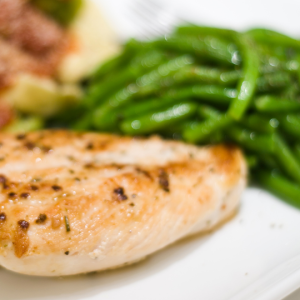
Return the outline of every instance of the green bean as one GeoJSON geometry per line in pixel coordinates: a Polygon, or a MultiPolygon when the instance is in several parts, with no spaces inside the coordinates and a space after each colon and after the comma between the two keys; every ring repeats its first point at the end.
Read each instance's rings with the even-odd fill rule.
{"type": "Polygon", "coordinates": [[[70,127],[72,128],[74,124],[78,122],[79,119],[84,118],[86,114],[89,114],[89,112],[81,101],[75,105],[71,107],[70,106],[59,112],[50,118],[46,120],[46,128],[66,128],[70,127]]]}
{"type": "Polygon", "coordinates": [[[176,85],[176,84],[172,75],[165,78],[163,78],[152,83],[148,85],[142,86],[139,87],[136,92],[132,96],[133,99],[140,99],[152,97],[159,95],[164,91],[173,86],[176,85]]]}
{"type": "Polygon", "coordinates": [[[273,133],[279,125],[279,121],[275,118],[266,117],[256,113],[244,117],[239,123],[248,129],[256,131],[260,133],[273,133]]]}
{"type": "Polygon", "coordinates": [[[80,131],[85,131],[91,129],[93,126],[93,114],[90,112],[86,113],[80,119],[73,123],[71,127],[73,130],[80,131]]]}
{"type": "Polygon", "coordinates": [[[297,158],[299,163],[300,163],[300,144],[299,143],[295,145],[294,150],[294,154],[296,158],[297,158]]]}
{"type": "Polygon", "coordinates": [[[290,204],[300,208],[300,189],[299,185],[292,182],[283,176],[279,175],[274,172],[259,170],[261,171],[255,172],[255,176],[258,182],[264,187],[283,199],[290,204]]]}
{"type": "Polygon", "coordinates": [[[286,69],[284,67],[285,63],[277,57],[274,57],[272,53],[270,53],[270,51],[269,47],[266,47],[266,45],[257,44],[257,50],[260,57],[260,69],[259,67],[260,74],[268,74],[273,73],[284,70],[286,69]]]}
{"type": "Polygon", "coordinates": [[[148,51],[157,50],[157,47],[152,47],[154,46],[150,43],[140,40],[134,39],[136,38],[130,38],[126,43],[124,47],[124,49],[134,53],[145,53],[148,51]]]}
{"type": "Polygon", "coordinates": [[[175,100],[171,98],[155,98],[153,99],[143,101],[145,102],[138,103],[134,103],[134,104],[127,107],[125,107],[119,110],[119,114],[124,120],[124,118],[128,118],[137,117],[137,116],[146,114],[148,112],[152,112],[153,110],[157,110],[170,105],[176,104],[176,100],[175,100]]]}
{"type": "Polygon", "coordinates": [[[289,176],[297,182],[300,183],[300,165],[289,147],[282,137],[275,133],[274,138],[274,154],[283,171],[289,176]]]}
{"type": "Polygon", "coordinates": [[[282,89],[286,87],[291,83],[291,79],[288,73],[286,72],[275,72],[277,73],[266,74],[263,76],[257,79],[257,91],[260,92],[270,92],[270,91],[282,89]]]}
{"type": "Polygon", "coordinates": [[[298,74],[296,73],[298,72],[300,68],[299,63],[296,59],[292,59],[292,60],[287,61],[284,66],[284,69],[289,72],[292,73],[298,74]]]}
{"type": "Polygon", "coordinates": [[[276,59],[279,63],[279,67],[281,64],[281,68],[283,67],[286,61],[292,58],[294,58],[294,55],[291,56],[291,51],[287,51],[292,49],[288,49],[285,47],[281,45],[270,45],[272,44],[265,43],[266,48],[267,47],[269,55],[272,60],[276,59]]]}
{"type": "MultiPolygon", "coordinates": [[[[182,124],[182,126],[178,126],[181,124],[177,124],[168,130],[164,130],[160,132],[164,135],[164,136],[169,137],[176,139],[180,139],[184,138],[182,136],[183,132],[189,128],[195,128],[201,122],[197,121],[187,121],[182,124]]],[[[213,134],[214,135],[208,136],[204,141],[203,139],[203,143],[210,144],[219,144],[223,142],[224,140],[224,136],[222,132],[218,131],[213,134]]]]}
{"type": "Polygon", "coordinates": [[[190,66],[186,66],[165,78],[159,81],[155,82],[150,85],[141,88],[135,95],[136,98],[148,96],[163,89],[167,88],[171,88],[179,84],[202,83],[211,85],[216,84],[215,93],[223,94],[228,95],[229,90],[225,90],[221,86],[229,87],[235,84],[241,76],[241,72],[237,71],[222,71],[218,69],[208,67],[190,66]]]}
{"type": "Polygon", "coordinates": [[[296,138],[300,139],[300,116],[298,115],[289,114],[281,118],[279,118],[280,122],[280,125],[283,130],[294,138],[296,138]]]}
{"type": "Polygon", "coordinates": [[[98,129],[103,130],[107,130],[113,125],[105,115],[109,113],[112,109],[123,106],[130,102],[134,100],[134,95],[143,88],[150,86],[154,83],[181,68],[185,66],[193,63],[193,58],[188,55],[183,55],[158,66],[156,69],[142,76],[137,79],[135,84],[131,84],[125,88],[119,91],[111,97],[105,101],[102,105],[98,107],[94,113],[94,126],[98,129]]]}
{"type": "Polygon", "coordinates": [[[174,76],[174,82],[178,83],[182,83],[186,82],[191,83],[195,82],[200,83],[211,84],[215,84],[229,86],[234,85],[238,81],[241,76],[240,72],[235,70],[233,71],[223,71],[219,69],[207,67],[193,66],[189,66],[178,71],[174,76]]]}
{"type": "Polygon", "coordinates": [[[174,73],[178,70],[184,67],[184,66],[191,65],[194,61],[192,57],[188,55],[185,55],[178,57],[158,66],[158,68],[136,79],[136,84],[130,86],[126,89],[119,92],[113,97],[109,99],[110,105],[114,107],[121,105],[129,99],[132,95],[137,93],[141,89],[154,84],[158,82],[162,79],[174,73]]]}
{"type": "MultiPolygon", "coordinates": [[[[219,111],[209,106],[205,105],[201,105],[198,109],[198,115],[202,118],[207,120],[205,121],[212,120],[216,120],[221,118],[223,114],[219,111]]],[[[210,143],[221,143],[225,139],[221,129],[217,131],[214,130],[212,135],[208,135],[201,137],[201,142],[210,143]]],[[[203,123],[196,122],[198,123],[192,125],[194,126],[186,129],[187,132],[192,132],[201,127],[203,131],[203,123]]],[[[225,120],[225,122],[225,128],[227,125],[225,120]]],[[[215,122],[215,126],[217,125],[215,122]]],[[[213,121],[209,121],[212,122],[213,124],[213,121]]]]}
{"type": "Polygon", "coordinates": [[[290,82],[290,84],[284,89],[282,91],[279,95],[281,98],[289,100],[293,100],[298,99],[299,91],[299,87],[297,83],[293,81],[294,82],[290,82]]]}
{"type": "Polygon", "coordinates": [[[242,72],[234,70],[235,71],[231,71],[223,72],[220,76],[221,82],[219,82],[219,84],[226,85],[232,85],[238,82],[238,81],[242,76],[242,72]]]}
{"type": "Polygon", "coordinates": [[[300,110],[300,102],[296,101],[292,101],[287,99],[282,99],[274,96],[268,95],[264,96],[262,96],[256,99],[255,100],[254,105],[255,103],[255,107],[259,112],[270,113],[287,113],[291,112],[298,111],[300,110]]]}
{"type": "Polygon", "coordinates": [[[172,87],[178,84],[189,83],[195,83],[213,84],[213,83],[221,85],[228,86],[234,85],[241,76],[241,73],[238,71],[223,71],[216,69],[206,67],[190,66],[186,66],[179,70],[162,79],[153,82],[153,83],[140,88],[138,92],[135,94],[135,98],[143,97],[148,96],[163,89],[172,87]]]}
{"type": "Polygon", "coordinates": [[[173,89],[171,89],[163,95],[167,97],[172,97],[178,99],[183,99],[190,98],[202,100],[210,103],[214,103],[227,106],[229,105],[231,100],[235,98],[237,93],[236,89],[222,87],[214,85],[193,85],[195,86],[173,89]]]}
{"type": "Polygon", "coordinates": [[[113,109],[103,116],[103,121],[110,125],[113,130],[115,125],[126,119],[137,117],[162,109],[168,107],[177,103],[182,100],[177,100],[170,98],[155,98],[153,99],[146,100],[142,102],[130,103],[133,104],[121,108],[113,109]]]}
{"type": "Polygon", "coordinates": [[[217,144],[224,143],[225,137],[224,132],[221,131],[221,130],[217,130],[219,131],[215,131],[212,135],[207,136],[201,143],[204,144],[217,144]]]}
{"type": "Polygon", "coordinates": [[[183,25],[176,28],[175,33],[183,35],[200,35],[204,36],[207,35],[216,36],[222,38],[226,38],[232,40],[234,40],[235,36],[237,32],[233,30],[220,28],[203,26],[199,26],[191,24],[187,25],[183,25]]]}
{"type": "Polygon", "coordinates": [[[100,82],[102,83],[96,82],[89,87],[88,95],[85,100],[86,105],[90,107],[102,101],[117,89],[133,81],[138,77],[144,74],[150,70],[162,64],[166,59],[166,55],[160,51],[155,50],[142,54],[134,58],[130,64],[124,69],[114,74],[113,78],[109,77],[100,82]]]}
{"type": "MultiPolygon", "coordinates": [[[[273,133],[278,126],[279,122],[274,118],[271,119],[267,117],[259,115],[260,114],[250,114],[252,115],[245,116],[244,119],[239,122],[239,124],[240,124],[248,129],[256,131],[260,133],[273,133]]],[[[198,110],[198,113],[200,117],[205,118],[209,118],[218,116],[220,113],[219,111],[209,106],[203,105],[201,105],[198,110]]]]}
{"type": "Polygon", "coordinates": [[[198,123],[199,125],[199,121],[192,119],[187,119],[189,120],[180,121],[175,124],[174,124],[171,126],[165,127],[160,130],[160,133],[165,136],[170,137],[180,137],[181,140],[182,138],[182,133],[185,129],[190,128],[194,128],[198,123]]]}
{"type": "Polygon", "coordinates": [[[181,120],[184,120],[195,114],[197,109],[197,105],[193,103],[189,102],[177,104],[166,109],[157,111],[157,112],[144,115],[136,118],[125,120],[121,123],[120,127],[123,132],[127,134],[133,135],[146,134],[158,130],[176,123],[181,120]]]}
{"type": "Polygon", "coordinates": [[[273,169],[279,169],[279,166],[276,160],[273,155],[268,154],[264,154],[260,153],[259,155],[259,159],[260,163],[268,168],[273,169]]]}
{"type": "Polygon", "coordinates": [[[200,105],[198,109],[198,115],[202,118],[207,119],[212,118],[216,118],[220,116],[220,112],[217,110],[209,106],[205,105],[200,105]]]}
{"type": "Polygon", "coordinates": [[[96,84],[100,82],[99,81],[104,79],[107,75],[120,70],[120,68],[123,68],[125,63],[128,63],[128,61],[134,54],[134,53],[124,50],[123,52],[113,57],[99,66],[94,72],[91,76],[90,80],[91,80],[92,84],[96,84]]]}
{"type": "Polygon", "coordinates": [[[254,94],[256,89],[256,82],[258,78],[259,74],[259,58],[254,45],[252,41],[246,34],[240,36],[240,44],[241,52],[243,60],[243,78],[239,80],[238,89],[238,94],[234,101],[231,104],[229,110],[229,114],[232,118],[236,120],[240,120],[250,105],[254,94]]]}
{"type": "Polygon", "coordinates": [[[253,38],[257,41],[263,43],[268,43],[274,45],[281,45],[285,47],[291,47],[299,50],[300,48],[300,41],[283,34],[272,30],[259,28],[255,28],[250,30],[247,32],[253,38]]]}
{"type": "Polygon", "coordinates": [[[257,156],[253,155],[247,155],[245,156],[248,167],[250,169],[256,168],[258,165],[258,160],[257,156]]]}
{"type": "Polygon", "coordinates": [[[207,119],[199,124],[193,128],[187,129],[183,132],[183,137],[186,141],[195,143],[196,142],[203,142],[207,140],[213,134],[226,128],[232,123],[232,119],[226,114],[220,114],[216,116],[208,119],[207,119]]]}
{"type": "Polygon", "coordinates": [[[127,66],[131,63],[134,65],[144,61],[145,54],[149,54],[151,60],[151,52],[159,52],[155,49],[149,48],[150,47],[145,47],[145,43],[132,38],[125,43],[123,47],[123,51],[109,59],[98,67],[90,76],[90,80],[92,84],[96,83],[110,75],[117,75],[113,72],[119,72],[123,67],[127,66]]]}
{"type": "Polygon", "coordinates": [[[297,86],[299,89],[300,77],[300,53],[298,53],[296,57],[296,62],[298,65],[298,69],[296,73],[297,77],[297,86]]]}
{"type": "Polygon", "coordinates": [[[167,39],[163,39],[152,42],[152,45],[160,48],[161,49],[172,50],[176,52],[185,53],[189,53],[196,56],[203,61],[207,60],[227,65],[238,65],[241,63],[238,51],[236,47],[233,43],[222,40],[215,37],[207,36],[202,39],[198,37],[188,36],[182,35],[174,35],[167,39]]]}
{"type": "Polygon", "coordinates": [[[283,60],[277,57],[265,55],[266,56],[262,55],[261,60],[260,73],[263,74],[269,74],[279,72],[286,72],[293,75],[297,75],[297,74],[299,70],[299,63],[297,59],[288,59],[287,61],[285,57],[284,60],[283,60]]]}
{"type": "Polygon", "coordinates": [[[242,148],[259,153],[272,153],[274,150],[274,144],[273,135],[269,134],[259,134],[255,132],[243,129],[242,127],[235,125],[228,127],[228,128],[226,132],[231,139],[235,142],[239,144],[242,148]]]}

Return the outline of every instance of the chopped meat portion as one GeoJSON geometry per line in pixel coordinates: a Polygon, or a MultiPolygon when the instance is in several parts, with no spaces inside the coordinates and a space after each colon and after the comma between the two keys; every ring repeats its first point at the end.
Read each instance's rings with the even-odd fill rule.
{"type": "Polygon", "coordinates": [[[57,63],[61,56],[62,49],[58,49],[54,52],[50,54],[45,58],[37,59],[27,53],[16,47],[0,37],[0,89],[8,86],[12,84],[16,75],[22,73],[31,73],[43,76],[51,76],[55,71],[57,63]]]}
{"type": "Polygon", "coordinates": [[[69,44],[69,39],[64,29],[57,24],[41,12],[31,5],[25,0],[0,0],[0,89],[11,85],[18,74],[23,73],[31,73],[43,76],[53,76],[61,59],[66,52],[69,44]]]}
{"type": "Polygon", "coordinates": [[[64,38],[64,32],[55,21],[50,19],[37,9],[29,4],[24,0],[0,0],[0,34],[4,36],[17,46],[27,51],[37,55],[43,55],[47,52],[58,46],[64,38]]]}
{"type": "Polygon", "coordinates": [[[0,38],[0,88],[7,86],[12,82],[15,74],[21,72],[29,72],[38,73],[39,65],[35,59],[9,43],[5,40],[0,38]]]}

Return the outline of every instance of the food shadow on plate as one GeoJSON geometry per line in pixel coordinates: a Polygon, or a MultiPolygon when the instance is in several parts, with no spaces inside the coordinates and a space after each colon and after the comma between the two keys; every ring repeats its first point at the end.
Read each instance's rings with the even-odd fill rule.
{"type": "Polygon", "coordinates": [[[179,261],[190,255],[205,243],[212,237],[213,233],[199,234],[184,239],[148,257],[142,261],[132,265],[118,269],[92,273],[84,275],[54,278],[33,277],[16,274],[0,268],[0,279],[1,299],[19,300],[34,299],[42,300],[43,299],[54,299],[58,300],[63,299],[70,299],[74,300],[85,299],[104,292],[122,287],[144,279],[162,271],[179,261]]]}

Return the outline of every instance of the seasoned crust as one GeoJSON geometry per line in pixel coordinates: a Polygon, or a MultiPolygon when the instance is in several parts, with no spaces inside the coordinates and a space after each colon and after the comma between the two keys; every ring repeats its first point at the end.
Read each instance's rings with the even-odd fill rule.
{"type": "MultiPolygon", "coordinates": [[[[146,139],[87,133],[74,133],[66,131],[45,131],[28,134],[24,136],[0,135],[0,155],[6,158],[0,164],[0,172],[2,179],[0,185],[0,213],[5,213],[7,217],[0,225],[0,252],[3,256],[13,254],[25,260],[40,256],[56,256],[63,259],[67,252],[69,256],[87,257],[94,260],[99,258],[124,256],[124,260],[115,260],[118,264],[137,259],[159,249],[194,230],[195,225],[202,230],[215,225],[236,208],[240,193],[245,185],[246,169],[240,150],[234,147],[222,145],[202,148],[173,141],[164,141],[157,137],[146,139]],[[25,231],[20,231],[19,220],[26,220],[31,226],[25,231]],[[223,202],[234,190],[238,194],[224,206],[223,202]],[[210,219],[210,224],[203,228],[199,224],[210,219]],[[41,214],[46,216],[43,222],[38,221],[41,214]],[[70,231],[67,230],[66,221],[69,222],[70,231]],[[213,212],[218,212],[217,217],[212,217],[213,212]]],[[[113,267],[113,264],[107,265],[102,268],[113,267]]],[[[79,272],[92,271],[88,269],[79,272]]]]}

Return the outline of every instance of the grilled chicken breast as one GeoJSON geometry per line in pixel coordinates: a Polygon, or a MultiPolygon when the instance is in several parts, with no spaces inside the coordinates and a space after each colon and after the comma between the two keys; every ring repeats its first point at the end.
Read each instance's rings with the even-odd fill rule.
{"type": "Polygon", "coordinates": [[[43,131],[21,135],[0,134],[0,265],[10,270],[25,274],[45,276],[56,276],[76,274],[112,268],[137,261],[187,235],[210,229],[233,213],[236,209],[242,192],[246,183],[246,164],[239,149],[229,146],[198,147],[175,141],[164,141],[157,137],[145,139],[90,133],[74,133],[67,131],[43,131]]]}

